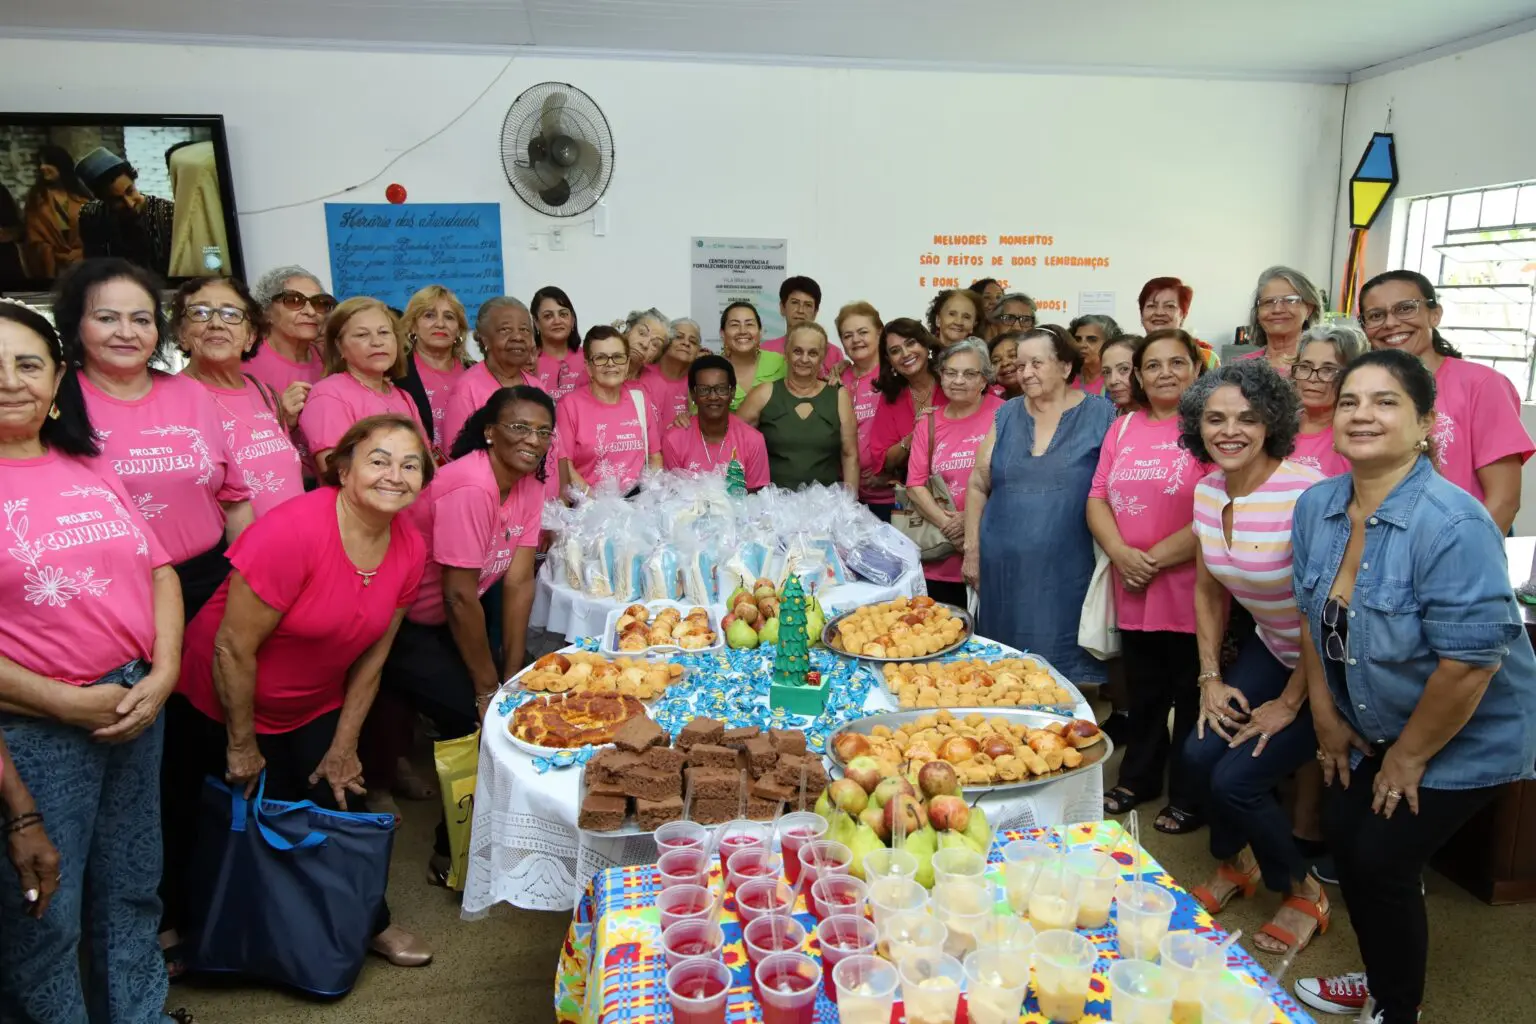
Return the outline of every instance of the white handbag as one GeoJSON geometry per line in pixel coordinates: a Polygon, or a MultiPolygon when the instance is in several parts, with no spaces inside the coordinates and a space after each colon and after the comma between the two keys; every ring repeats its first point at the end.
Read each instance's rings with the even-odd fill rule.
{"type": "Polygon", "coordinates": [[[1113,585],[1110,560],[1104,551],[1094,543],[1095,565],[1083,603],[1078,634],[1078,644],[1100,661],[1121,655],[1121,635],[1118,626],[1113,597],[1113,585]]]}

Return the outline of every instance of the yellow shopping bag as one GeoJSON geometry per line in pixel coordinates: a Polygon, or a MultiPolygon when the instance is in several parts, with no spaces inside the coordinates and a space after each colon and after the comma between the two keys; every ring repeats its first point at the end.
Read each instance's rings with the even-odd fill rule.
{"type": "Polygon", "coordinates": [[[442,796],[450,848],[451,862],[447,883],[452,890],[462,891],[465,885],[479,754],[479,730],[469,735],[434,743],[434,759],[442,796]]]}

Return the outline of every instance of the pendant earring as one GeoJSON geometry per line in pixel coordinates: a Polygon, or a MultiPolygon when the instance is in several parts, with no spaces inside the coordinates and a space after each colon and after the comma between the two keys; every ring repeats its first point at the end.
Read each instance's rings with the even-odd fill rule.
{"type": "Polygon", "coordinates": [[[1429,440],[1425,438],[1418,441],[1415,447],[1421,453],[1428,453],[1430,446],[1429,440]]]}
{"type": "Polygon", "coordinates": [[[47,415],[50,420],[56,421],[60,418],[61,414],[60,410],[56,402],[51,405],[51,406],[47,415]]]}

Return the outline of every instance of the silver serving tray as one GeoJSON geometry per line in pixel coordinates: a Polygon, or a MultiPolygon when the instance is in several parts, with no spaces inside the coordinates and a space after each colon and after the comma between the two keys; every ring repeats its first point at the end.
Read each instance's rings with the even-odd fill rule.
{"type": "Polygon", "coordinates": [[[946,608],[964,623],[965,631],[956,642],[929,655],[908,658],[896,657],[879,658],[848,652],[832,644],[836,625],[860,609],[852,609],[837,616],[825,623],[820,640],[829,650],[841,656],[873,663],[917,663],[935,660],[960,648],[975,634],[974,621],[966,609],[936,601],[936,605],[946,608]]]}
{"type": "MultiPolygon", "coordinates": [[[[1031,728],[1043,728],[1050,725],[1072,720],[1075,716],[1031,709],[985,707],[912,709],[881,713],[854,720],[828,737],[827,756],[840,776],[845,766],[832,749],[832,740],[839,732],[850,731],[869,735],[876,726],[884,725],[894,731],[927,715],[933,715],[946,710],[957,719],[975,713],[1022,723],[1031,728]]],[[[963,786],[964,792],[976,794],[1032,788],[1056,782],[1086,771],[1108,759],[1115,749],[1107,733],[1098,743],[1082,749],[1083,761],[1078,767],[1013,782],[963,786]]]]}

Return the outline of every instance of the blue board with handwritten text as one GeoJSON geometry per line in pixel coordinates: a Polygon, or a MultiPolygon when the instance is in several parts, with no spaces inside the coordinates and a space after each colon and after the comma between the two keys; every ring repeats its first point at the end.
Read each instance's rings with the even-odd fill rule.
{"type": "Polygon", "coordinates": [[[362,295],[375,297],[403,311],[411,295],[424,285],[438,283],[453,291],[464,305],[472,325],[480,303],[505,292],[499,204],[377,204],[327,203],[325,207],[333,292],[341,299],[362,295]]]}

